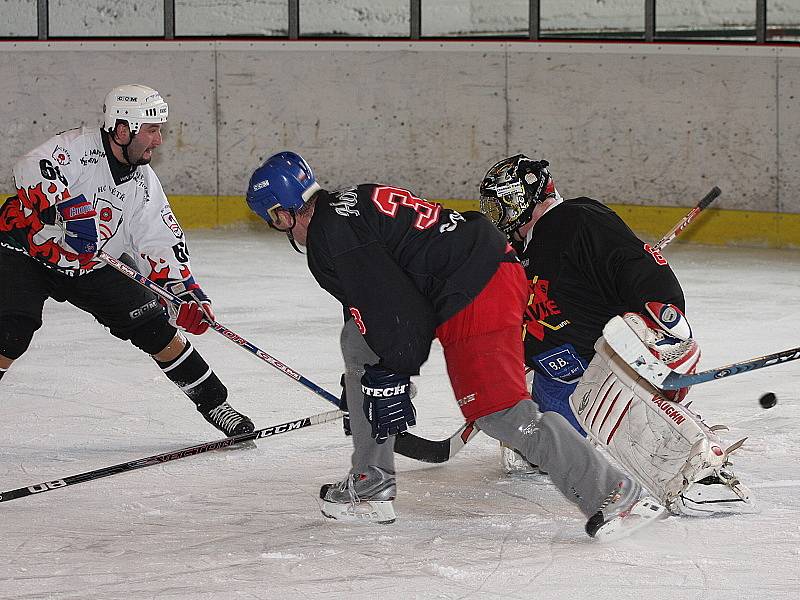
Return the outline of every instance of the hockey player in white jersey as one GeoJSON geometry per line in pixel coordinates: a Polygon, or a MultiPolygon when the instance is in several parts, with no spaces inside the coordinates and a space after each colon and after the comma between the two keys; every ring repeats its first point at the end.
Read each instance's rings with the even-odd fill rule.
{"type": "Polygon", "coordinates": [[[207,421],[229,436],[253,431],[253,422],[227,403],[227,389],[182,333],[202,334],[209,328],[204,315],[213,316],[211,302],[192,276],[186,238],[172,212],[159,180],[149,163],[162,140],[161,126],[168,120],[168,105],[157,91],[142,85],[122,85],[111,90],[105,98],[103,126],[64,131],[22,156],[13,169],[17,195],[6,200],[0,211],[0,378],[27,349],[36,330],[42,325],[42,307],[47,298],[68,302],[90,313],[113,334],[151,355],[165,374],[190,398],[207,421]],[[116,258],[132,259],[139,271],[185,300],[179,308],[163,307],[153,294],[97,259],[100,250],[116,258]]]}

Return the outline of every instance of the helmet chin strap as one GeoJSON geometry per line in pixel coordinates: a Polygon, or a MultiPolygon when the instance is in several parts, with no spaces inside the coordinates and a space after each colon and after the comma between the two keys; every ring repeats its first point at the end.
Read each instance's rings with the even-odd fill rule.
{"type": "Polygon", "coordinates": [[[301,254],[305,254],[298,246],[294,238],[292,231],[296,224],[296,215],[294,209],[290,209],[286,211],[291,215],[291,222],[290,226],[286,229],[280,229],[276,227],[273,223],[267,223],[270,227],[278,231],[282,231],[286,233],[288,239],[291,245],[296,252],[301,254]]]}
{"type": "Polygon", "coordinates": [[[123,156],[128,165],[135,166],[131,160],[128,154],[128,147],[132,142],[136,134],[129,130],[130,136],[129,142],[127,144],[123,144],[117,139],[116,134],[116,128],[112,133],[112,140],[121,148],[123,156]]]}
{"type": "Polygon", "coordinates": [[[305,254],[298,246],[296,242],[292,233],[291,229],[290,229],[286,231],[287,237],[291,245],[296,252],[301,254],[305,254]]]}

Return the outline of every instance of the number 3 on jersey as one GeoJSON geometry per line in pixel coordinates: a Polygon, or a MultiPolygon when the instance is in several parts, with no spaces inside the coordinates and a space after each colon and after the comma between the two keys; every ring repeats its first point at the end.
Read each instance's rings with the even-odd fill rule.
{"type": "Polygon", "coordinates": [[[407,190],[388,186],[378,186],[374,191],[371,199],[381,213],[391,217],[396,217],[398,206],[404,206],[412,209],[419,215],[413,225],[416,229],[423,230],[430,228],[438,221],[441,205],[416,197],[407,190]]]}

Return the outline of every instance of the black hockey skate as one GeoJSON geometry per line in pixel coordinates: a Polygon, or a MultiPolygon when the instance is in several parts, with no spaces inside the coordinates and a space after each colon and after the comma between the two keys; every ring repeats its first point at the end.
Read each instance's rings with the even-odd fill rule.
{"type": "Polygon", "coordinates": [[[255,428],[253,422],[246,416],[240,413],[234,409],[225,401],[209,411],[200,411],[204,418],[215,427],[229,437],[253,432],[255,428]]]}

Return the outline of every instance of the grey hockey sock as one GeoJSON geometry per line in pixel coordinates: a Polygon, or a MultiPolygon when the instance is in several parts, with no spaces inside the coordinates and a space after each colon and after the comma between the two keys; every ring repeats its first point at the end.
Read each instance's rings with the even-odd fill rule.
{"type": "Polygon", "coordinates": [[[168,362],[155,361],[168,378],[180,388],[195,404],[201,413],[205,413],[218,406],[227,399],[227,389],[193,346],[187,341],[186,346],[179,356],[168,362]]]}

